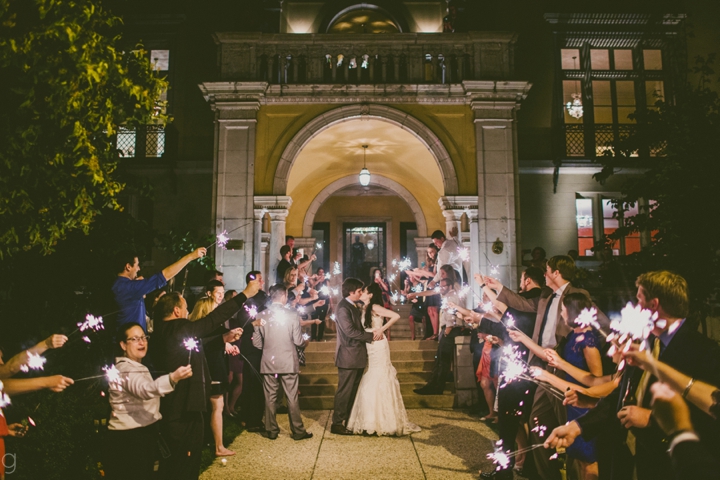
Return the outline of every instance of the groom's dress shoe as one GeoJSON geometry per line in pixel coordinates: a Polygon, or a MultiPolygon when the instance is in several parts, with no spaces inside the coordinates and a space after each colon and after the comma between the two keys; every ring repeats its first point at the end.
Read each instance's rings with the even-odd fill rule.
{"type": "Polygon", "coordinates": [[[265,432],[265,437],[271,440],[276,440],[278,436],[278,434],[276,433],[265,432]]]}
{"type": "Polygon", "coordinates": [[[341,425],[331,425],[331,433],[339,435],[353,435],[353,432],[347,429],[345,426],[341,425]]]}
{"type": "Polygon", "coordinates": [[[294,436],[293,439],[297,441],[305,439],[309,439],[313,437],[313,434],[309,432],[305,432],[304,434],[298,436],[294,436]]]}

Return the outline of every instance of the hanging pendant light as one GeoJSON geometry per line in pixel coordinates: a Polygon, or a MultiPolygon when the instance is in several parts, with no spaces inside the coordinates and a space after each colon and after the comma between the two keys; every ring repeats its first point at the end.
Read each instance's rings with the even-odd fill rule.
{"type": "Polygon", "coordinates": [[[363,186],[369,186],[370,182],[371,175],[369,171],[366,167],[366,151],[369,145],[362,145],[363,151],[363,155],[364,163],[362,168],[359,174],[359,183],[363,186]]]}

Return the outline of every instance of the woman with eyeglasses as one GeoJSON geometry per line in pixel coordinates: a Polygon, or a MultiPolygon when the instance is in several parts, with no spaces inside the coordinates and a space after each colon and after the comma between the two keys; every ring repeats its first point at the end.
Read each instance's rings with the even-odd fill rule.
{"type": "Polygon", "coordinates": [[[108,425],[108,431],[105,467],[105,476],[109,479],[124,479],[140,480],[151,479],[154,471],[154,463],[158,459],[159,421],[162,417],[160,413],[160,397],[173,392],[177,382],[192,376],[192,370],[190,365],[180,367],[173,372],[159,377],[154,380],[149,370],[141,362],[147,353],[149,337],[138,323],[122,324],[118,333],[119,344],[125,355],[117,358],[115,365],[120,373],[121,381],[120,386],[111,386],[109,399],[112,411],[108,425]]]}

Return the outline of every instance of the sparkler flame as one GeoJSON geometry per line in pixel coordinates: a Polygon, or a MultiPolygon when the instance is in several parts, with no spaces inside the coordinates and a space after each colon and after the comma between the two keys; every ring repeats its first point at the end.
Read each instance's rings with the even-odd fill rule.
{"type": "Polygon", "coordinates": [[[48,359],[40,355],[28,351],[27,353],[28,359],[27,363],[20,366],[20,369],[24,372],[28,372],[30,369],[35,370],[44,370],[44,365],[48,359]]]}
{"type": "Polygon", "coordinates": [[[302,335],[302,339],[305,341],[310,340],[311,336],[306,333],[305,333],[303,334],[302,335]]]}
{"type": "Polygon", "coordinates": [[[465,247],[460,247],[462,248],[458,248],[458,254],[460,258],[463,262],[467,262],[468,261],[470,257],[470,253],[469,249],[465,247]]]}
{"type": "Polygon", "coordinates": [[[450,315],[454,315],[456,313],[456,309],[450,307],[447,298],[443,298],[441,302],[441,310],[446,310],[450,315]]]}
{"type": "Polygon", "coordinates": [[[121,391],[122,387],[122,380],[121,375],[119,371],[115,365],[104,366],[103,369],[105,372],[105,376],[111,388],[115,388],[121,391]]]}
{"type": "Polygon", "coordinates": [[[504,470],[508,468],[510,464],[510,458],[508,454],[502,450],[502,440],[498,440],[495,445],[494,450],[492,453],[487,454],[487,458],[493,461],[494,464],[497,465],[496,471],[504,470]]]}
{"type": "Polygon", "coordinates": [[[199,352],[199,343],[196,338],[186,338],[183,342],[184,346],[189,352],[194,351],[199,352]]]}
{"type": "Polygon", "coordinates": [[[591,326],[598,330],[601,329],[600,325],[597,320],[597,312],[596,308],[592,307],[589,309],[583,309],[575,320],[575,324],[580,327],[585,328],[591,326]]]}
{"type": "Polygon", "coordinates": [[[258,313],[257,307],[253,304],[250,308],[246,305],[244,305],[244,308],[248,314],[250,318],[256,318],[256,317],[258,313]]]}
{"type": "Polygon", "coordinates": [[[315,244],[316,250],[322,250],[323,248],[323,244],[321,243],[317,243],[315,244]]]}
{"type": "Polygon", "coordinates": [[[224,249],[226,248],[226,245],[230,239],[226,230],[223,231],[223,232],[217,235],[217,239],[216,244],[219,248],[224,249]]]}
{"type": "Polygon", "coordinates": [[[5,407],[11,403],[10,397],[4,393],[4,385],[2,381],[0,381],[0,408],[4,408],[5,407]]]}
{"type": "Polygon", "coordinates": [[[77,324],[79,330],[82,331],[91,330],[95,332],[104,329],[103,318],[100,316],[96,317],[90,314],[86,314],[85,321],[77,324]]]}
{"type": "Polygon", "coordinates": [[[330,288],[326,285],[324,285],[324,286],[320,288],[320,292],[322,295],[329,296],[330,294],[330,288]]]}
{"type": "Polygon", "coordinates": [[[338,275],[342,273],[339,262],[335,261],[333,267],[332,275],[338,275]]]}

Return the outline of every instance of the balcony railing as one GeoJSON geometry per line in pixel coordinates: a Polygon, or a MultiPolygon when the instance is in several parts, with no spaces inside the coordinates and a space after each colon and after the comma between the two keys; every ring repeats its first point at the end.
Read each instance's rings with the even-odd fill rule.
{"type": "Polygon", "coordinates": [[[260,81],[275,84],[337,84],[430,83],[437,84],[458,83],[464,80],[481,80],[510,79],[513,72],[515,34],[497,33],[439,34],[379,34],[375,35],[297,34],[262,34],[218,33],[214,37],[219,46],[220,77],[224,81],[260,81]]]}

